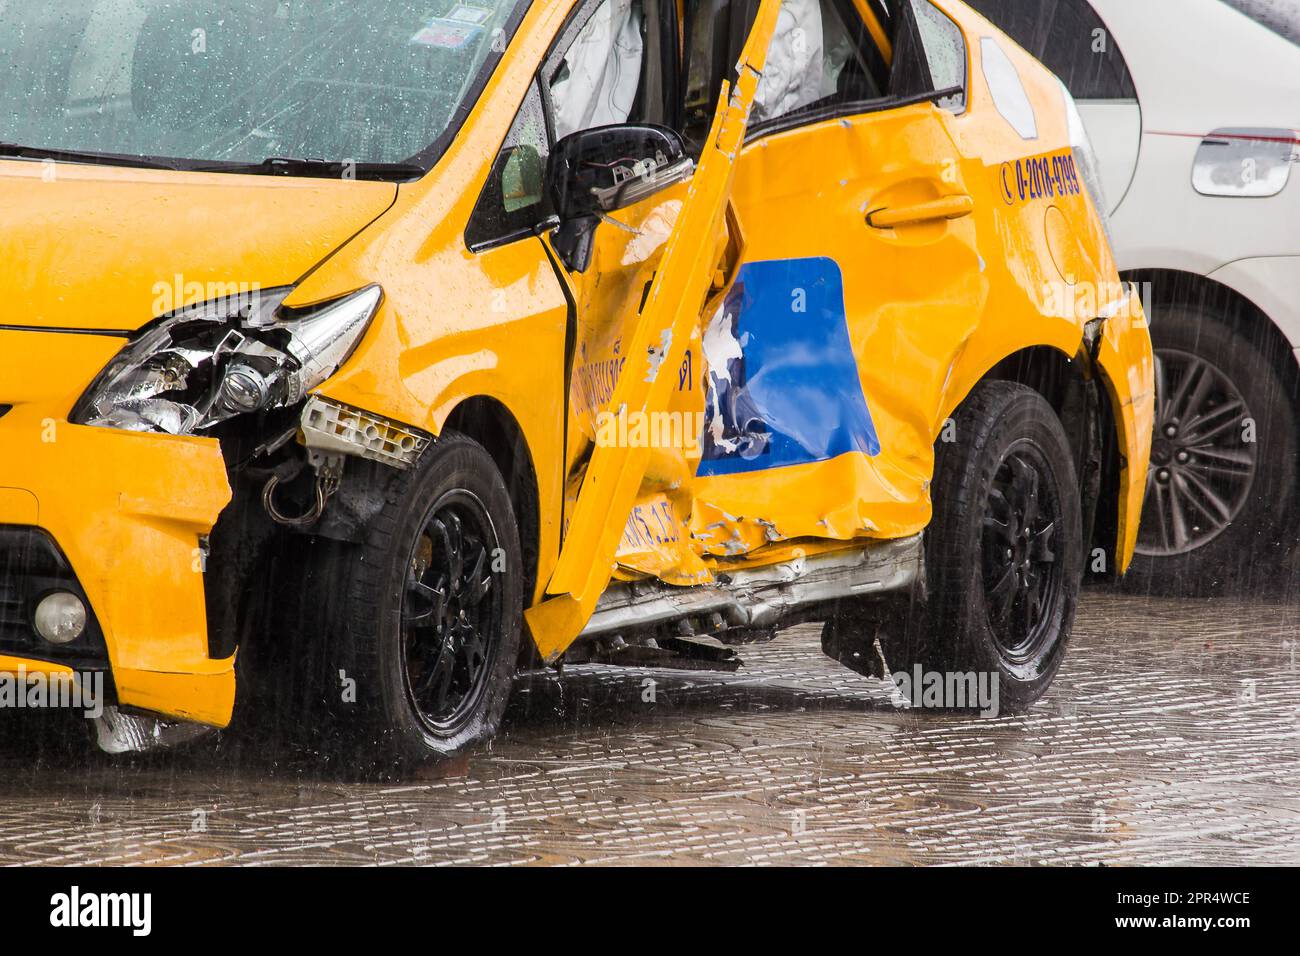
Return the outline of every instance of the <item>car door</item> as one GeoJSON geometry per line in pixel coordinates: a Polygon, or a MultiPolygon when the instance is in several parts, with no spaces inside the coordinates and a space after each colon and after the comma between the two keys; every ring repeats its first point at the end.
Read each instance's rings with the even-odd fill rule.
{"type": "MultiPolygon", "coordinates": [[[[609,404],[627,357],[629,323],[642,307],[690,188],[687,181],[664,189],[595,223],[565,223],[552,239],[575,303],[572,364],[566,427],[565,488],[565,525],[572,512],[594,449],[611,414],[609,404]]],[[[671,0],[590,0],[579,5],[556,41],[539,74],[555,139],[613,124],[636,123],[674,127],[678,125],[679,28],[677,4],[671,0]]],[[[698,560],[689,548],[682,513],[668,494],[650,488],[632,508],[619,560],[660,573],[699,571],[698,560]]]]}
{"type": "Polygon", "coordinates": [[[722,559],[755,554],[782,542],[810,538],[900,537],[921,532],[930,519],[929,487],[950,369],[978,325],[986,292],[974,211],[983,177],[955,146],[948,123],[964,106],[964,57],[946,96],[939,96],[910,3],[867,0],[786,0],[747,145],[737,164],[734,200],[746,241],[744,262],[726,303],[706,325],[704,351],[710,379],[703,452],[697,478],[691,530],[708,554],[722,559]]]}
{"type": "MultiPolygon", "coordinates": [[[[607,411],[638,421],[670,408],[681,381],[680,372],[727,247],[726,215],[736,156],[742,143],[778,8],[778,0],[762,0],[730,83],[719,85],[711,125],[690,184],[666,191],[597,225],[587,251],[564,235],[564,225],[548,241],[563,265],[576,311],[570,408],[572,470],[579,488],[566,515],[566,535],[543,601],[525,615],[539,652],[549,661],[559,656],[582,630],[610,579],[616,554],[651,462],[651,447],[643,442],[595,442],[597,417],[607,411]],[[582,392],[598,374],[601,389],[582,392]],[[605,371],[592,370],[594,363],[605,363],[605,371]]],[[[603,37],[627,37],[628,0],[603,0],[591,12],[581,9],[556,47],[560,59],[550,58],[541,78],[550,91],[552,120],[559,133],[573,132],[570,116],[595,125],[627,121],[644,89],[629,96],[625,73],[635,42],[607,53],[597,48],[603,37]],[[562,87],[585,74],[589,90],[578,91],[581,107],[565,101],[576,92],[562,87]]]]}

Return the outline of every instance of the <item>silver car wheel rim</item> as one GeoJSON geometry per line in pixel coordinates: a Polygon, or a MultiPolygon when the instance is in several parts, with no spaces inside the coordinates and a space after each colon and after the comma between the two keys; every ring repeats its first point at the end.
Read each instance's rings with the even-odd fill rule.
{"type": "Polygon", "coordinates": [[[1253,419],[1244,398],[1225,374],[1205,359],[1185,351],[1162,349],[1156,352],[1157,409],[1151,461],[1137,552],[1155,558],[1189,553],[1209,544],[1233,523],[1250,497],[1258,464],[1258,444],[1247,430],[1253,419]]]}

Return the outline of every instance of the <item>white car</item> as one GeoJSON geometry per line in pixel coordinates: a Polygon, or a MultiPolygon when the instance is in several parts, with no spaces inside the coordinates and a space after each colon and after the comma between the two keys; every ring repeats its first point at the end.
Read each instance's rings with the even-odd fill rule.
{"type": "Polygon", "coordinates": [[[1144,282],[1157,357],[1158,411],[1151,471],[1134,573],[1139,583],[1169,591],[1205,590],[1226,582],[1261,580],[1297,538],[1297,383],[1300,371],[1300,182],[1300,49],[1300,0],[967,0],[1057,73],[1074,96],[1100,159],[1115,250],[1125,278],[1144,282]]]}

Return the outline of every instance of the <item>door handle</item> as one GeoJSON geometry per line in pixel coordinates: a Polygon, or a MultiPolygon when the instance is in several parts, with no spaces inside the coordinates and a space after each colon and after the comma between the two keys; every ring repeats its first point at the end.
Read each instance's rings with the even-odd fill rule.
{"type": "Polygon", "coordinates": [[[939,220],[956,220],[970,215],[974,209],[974,202],[972,197],[966,194],[957,194],[930,201],[909,206],[895,207],[887,207],[870,212],[867,217],[867,224],[876,229],[887,229],[910,225],[916,225],[939,220]]]}

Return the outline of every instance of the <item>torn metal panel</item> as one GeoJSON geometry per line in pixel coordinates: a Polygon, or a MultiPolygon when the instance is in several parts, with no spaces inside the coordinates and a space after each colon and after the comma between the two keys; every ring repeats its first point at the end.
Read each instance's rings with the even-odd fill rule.
{"type": "Polygon", "coordinates": [[[773,628],[791,622],[791,617],[801,609],[821,603],[892,591],[908,586],[921,572],[921,538],[915,537],[873,543],[867,548],[792,557],[778,565],[733,568],[714,586],[675,589],[653,582],[637,582],[611,585],[582,633],[585,638],[602,634],[639,632],[692,616],[705,619],[718,615],[718,625],[704,630],[773,628]]]}
{"type": "Polygon", "coordinates": [[[632,576],[650,575],[672,585],[687,586],[704,584],[713,580],[712,572],[693,549],[689,527],[681,518],[673,501],[664,493],[651,493],[641,497],[631,510],[616,555],[618,570],[632,576]]]}

